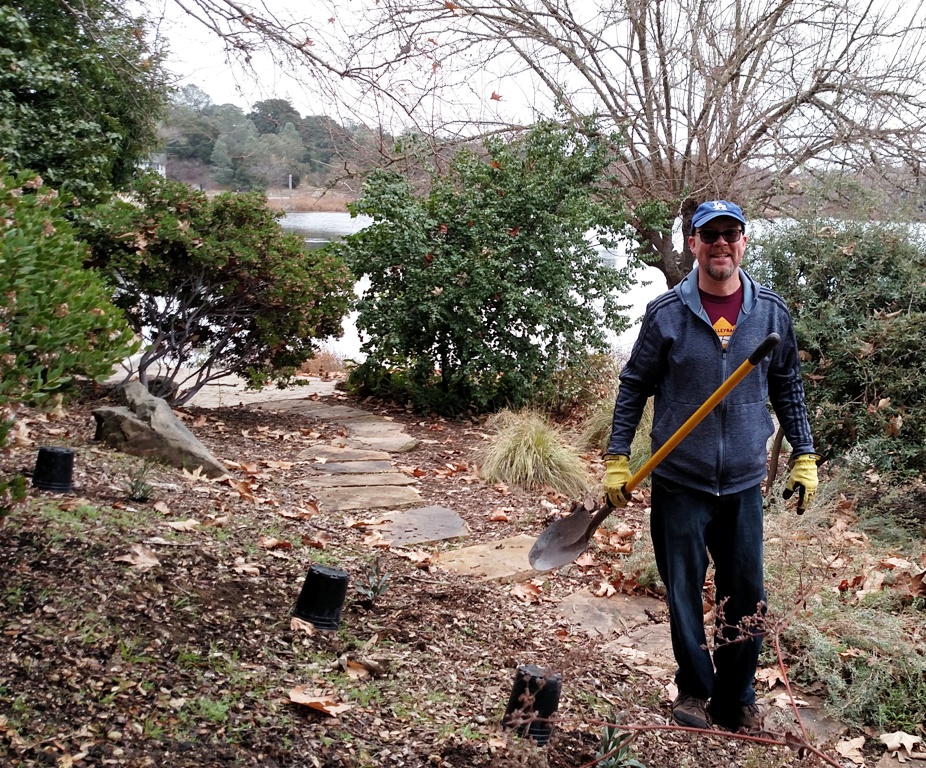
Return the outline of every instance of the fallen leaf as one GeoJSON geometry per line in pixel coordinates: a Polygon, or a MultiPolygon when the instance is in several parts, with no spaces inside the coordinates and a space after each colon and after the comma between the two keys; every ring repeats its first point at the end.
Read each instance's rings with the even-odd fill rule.
{"type": "Polygon", "coordinates": [[[293,631],[303,632],[311,636],[315,634],[316,630],[315,626],[311,623],[295,616],[290,618],[290,629],[293,631]]]}
{"type": "Polygon", "coordinates": [[[192,519],[188,519],[183,521],[173,521],[166,524],[167,526],[179,531],[189,531],[195,529],[200,525],[199,521],[192,519]]]}
{"type": "Polygon", "coordinates": [[[365,535],[363,539],[363,543],[368,546],[376,548],[383,548],[387,549],[391,547],[391,541],[387,539],[378,531],[371,531],[365,535]]]}
{"type": "Polygon", "coordinates": [[[163,514],[167,515],[171,515],[172,513],[169,507],[164,501],[159,501],[153,504],[153,508],[157,511],[163,514]]]}
{"type": "Polygon", "coordinates": [[[280,540],[273,537],[261,537],[258,542],[259,547],[270,550],[279,549],[288,549],[292,547],[291,542],[284,540],[280,540]]]}
{"type": "Polygon", "coordinates": [[[581,567],[587,567],[592,566],[598,564],[593,554],[587,551],[575,559],[574,563],[581,567]]]}
{"type": "Polygon", "coordinates": [[[264,463],[266,466],[272,469],[289,469],[294,466],[294,462],[274,460],[265,460],[264,463]]]}
{"type": "Polygon", "coordinates": [[[13,428],[9,431],[13,441],[17,446],[24,447],[28,447],[32,445],[34,441],[30,438],[30,431],[26,419],[20,419],[15,422],[13,428]]]}
{"type": "Polygon", "coordinates": [[[615,594],[617,590],[615,588],[609,581],[605,580],[600,583],[597,588],[591,590],[593,595],[597,597],[609,597],[615,594]]]}
{"type": "Polygon", "coordinates": [[[155,553],[151,549],[140,544],[136,544],[131,547],[130,554],[118,557],[114,559],[117,562],[127,562],[139,571],[146,571],[161,564],[155,553]]]}
{"type": "Polygon", "coordinates": [[[385,517],[380,519],[350,520],[346,521],[346,527],[350,528],[369,527],[378,526],[391,521],[390,517],[385,517]]]}
{"type": "Polygon", "coordinates": [[[313,517],[319,512],[316,508],[315,511],[300,507],[297,507],[293,510],[281,509],[278,510],[278,514],[284,517],[292,519],[309,519],[313,517]]]}
{"type": "Polygon", "coordinates": [[[783,685],[786,681],[785,671],[784,673],[780,667],[763,668],[757,671],[755,676],[757,681],[764,682],[768,689],[774,688],[780,681],[783,685]]]}
{"type": "Polygon", "coordinates": [[[786,692],[780,693],[772,699],[771,704],[776,707],[782,709],[790,709],[794,706],[801,707],[805,707],[810,706],[808,702],[799,698],[795,697],[792,699],[786,692]]]}
{"type": "Polygon", "coordinates": [[[865,652],[857,648],[850,647],[840,652],[839,651],[838,655],[841,659],[846,660],[852,658],[864,657],[866,655],[865,652]]]}
{"type": "Polygon", "coordinates": [[[902,748],[905,749],[908,755],[912,755],[914,746],[918,744],[922,743],[922,737],[899,731],[888,734],[881,734],[878,739],[887,746],[888,752],[896,752],[902,748]]]}
{"type": "Polygon", "coordinates": [[[539,603],[541,600],[541,591],[539,587],[531,581],[527,583],[520,583],[516,585],[511,589],[510,594],[514,597],[523,602],[530,603],[539,603]]]}
{"type": "Polygon", "coordinates": [[[239,481],[227,476],[226,481],[243,499],[250,501],[254,501],[253,484],[247,481],[239,481]]]}
{"type": "Polygon", "coordinates": [[[501,508],[496,508],[489,514],[488,520],[494,522],[508,522],[509,518],[506,512],[501,508]]]}
{"type": "Polygon", "coordinates": [[[922,596],[926,596],[926,571],[915,575],[905,573],[900,575],[895,584],[895,588],[903,591],[912,597],[922,596]]]}
{"type": "Polygon", "coordinates": [[[305,686],[298,686],[289,692],[290,699],[295,703],[309,707],[330,716],[336,716],[353,708],[352,706],[339,701],[332,696],[327,694],[322,694],[317,691],[308,692],[305,686]]]}
{"type": "Polygon", "coordinates": [[[865,737],[861,736],[856,738],[839,742],[835,745],[835,749],[841,756],[845,757],[858,765],[864,765],[864,758],[861,750],[864,745],[865,737]]]}
{"type": "Polygon", "coordinates": [[[320,532],[314,536],[304,535],[301,536],[302,543],[306,546],[323,550],[330,540],[330,535],[324,532],[320,532]]]}
{"type": "Polygon", "coordinates": [[[432,562],[432,554],[422,550],[410,550],[394,549],[392,552],[402,558],[407,559],[414,563],[418,568],[427,568],[432,562]]]}
{"type": "Polygon", "coordinates": [[[234,572],[258,576],[260,572],[259,566],[253,563],[246,563],[243,557],[237,557],[233,566],[234,572]]]}

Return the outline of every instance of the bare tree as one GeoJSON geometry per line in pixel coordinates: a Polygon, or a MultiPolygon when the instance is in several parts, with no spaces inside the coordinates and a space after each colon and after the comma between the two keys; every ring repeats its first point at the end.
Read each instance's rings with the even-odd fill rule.
{"type": "Polygon", "coordinates": [[[401,121],[435,140],[524,127],[536,116],[563,115],[572,121],[594,112],[621,138],[616,171],[634,213],[634,227],[645,254],[674,286],[692,268],[692,254],[674,248],[670,224],[678,216],[686,228],[697,202],[719,196],[741,201],[753,216],[786,212],[800,183],[820,172],[916,178],[926,130],[926,42],[923,4],[841,0],[582,0],[380,0],[355,17],[333,9],[328,20],[294,22],[247,9],[232,0],[174,0],[190,6],[235,49],[248,55],[259,43],[287,53],[290,65],[307,64],[312,82],[333,101],[356,112],[401,121]]]}

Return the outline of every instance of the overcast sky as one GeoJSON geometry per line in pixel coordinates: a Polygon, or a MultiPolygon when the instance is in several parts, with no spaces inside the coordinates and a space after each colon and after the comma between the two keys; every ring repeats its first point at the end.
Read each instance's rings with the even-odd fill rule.
{"type": "MultiPolygon", "coordinates": [[[[186,16],[173,0],[153,0],[147,4],[147,15],[153,19],[162,18],[157,30],[169,43],[168,69],[178,77],[177,86],[193,84],[205,91],[215,104],[232,103],[247,111],[255,102],[269,98],[288,98],[303,115],[318,113],[318,105],[308,104],[301,90],[270,61],[256,63],[260,74],[259,83],[239,66],[228,62],[221,39],[197,21],[186,16]]],[[[267,0],[271,6],[275,0],[267,0]]]]}

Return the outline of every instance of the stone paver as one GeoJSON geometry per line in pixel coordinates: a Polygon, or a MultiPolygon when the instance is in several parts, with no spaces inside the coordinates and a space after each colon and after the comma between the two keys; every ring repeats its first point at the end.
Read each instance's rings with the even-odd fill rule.
{"type": "Polygon", "coordinates": [[[406,486],[397,486],[385,485],[377,486],[320,488],[312,492],[323,510],[334,511],[368,510],[409,506],[420,504],[422,500],[420,494],[413,488],[406,486]]]}
{"type": "Polygon", "coordinates": [[[323,397],[335,395],[336,380],[327,381],[316,378],[298,379],[301,383],[285,389],[274,387],[268,387],[258,390],[249,390],[245,388],[245,382],[238,377],[234,376],[206,386],[202,389],[190,400],[189,405],[203,408],[232,407],[239,405],[258,406],[264,404],[279,405],[287,401],[310,402],[310,397],[323,397]]]}
{"type": "Polygon", "coordinates": [[[322,461],[364,461],[389,460],[391,455],[388,451],[351,448],[321,444],[303,450],[297,456],[297,460],[322,461]]]}
{"type": "Polygon", "coordinates": [[[466,523],[457,513],[450,509],[437,506],[430,506],[400,511],[385,517],[382,526],[377,527],[386,540],[391,541],[393,545],[403,545],[418,544],[468,536],[470,532],[466,523]]]}
{"type": "MultiPolygon", "coordinates": [[[[653,624],[648,611],[654,615],[665,613],[665,604],[660,600],[644,596],[630,596],[618,593],[607,597],[597,597],[587,589],[582,589],[563,599],[557,606],[557,611],[561,617],[567,621],[576,623],[582,630],[590,634],[607,635],[612,633],[625,634],[642,625],[653,624]]],[[[668,624],[662,624],[664,631],[668,639],[668,624]]],[[[672,650],[669,645],[669,656],[672,650]]]]}
{"type": "Polygon", "coordinates": [[[387,473],[386,472],[373,474],[350,473],[340,474],[320,475],[296,481],[294,485],[309,488],[346,487],[373,487],[389,485],[394,486],[404,486],[417,484],[417,480],[404,474],[393,472],[387,473]]]}
{"type": "MultiPolygon", "coordinates": [[[[327,474],[359,474],[370,475],[393,472],[395,467],[388,461],[364,461],[354,461],[317,463],[312,465],[311,469],[316,472],[327,474]]],[[[370,483],[374,485],[377,483],[370,483]]]]}
{"type": "Polygon", "coordinates": [[[532,568],[528,560],[528,554],[536,538],[523,534],[517,536],[491,542],[439,553],[435,564],[441,568],[484,580],[525,581],[538,575],[537,571],[532,568]]]}

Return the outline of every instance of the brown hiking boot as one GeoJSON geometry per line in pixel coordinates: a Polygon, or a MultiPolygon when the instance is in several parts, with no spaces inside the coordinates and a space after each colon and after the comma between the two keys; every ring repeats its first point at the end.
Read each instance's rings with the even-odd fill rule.
{"type": "Polygon", "coordinates": [[[763,731],[763,716],[757,704],[753,703],[747,705],[743,705],[740,710],[740,716],[737,730],[744,731],[748,733],[755,733],[763,731]]]}
{"type": "Polygon", "coordinates": [[[741,705],[732,709],[720,709],[712,704],[709,708],[710,715],[714,725],[733,732],[758,733],[763,730],[763,715],[758,705],[754,703],[746,705],[741,705]]]}
{"type": "Polygon", "coordinates": [[[675,722],[683,726],[706,729],[710,727],[707,717],[707,704],[706,700],[680,692],[672,704],[672,715],[675,722]]]}

